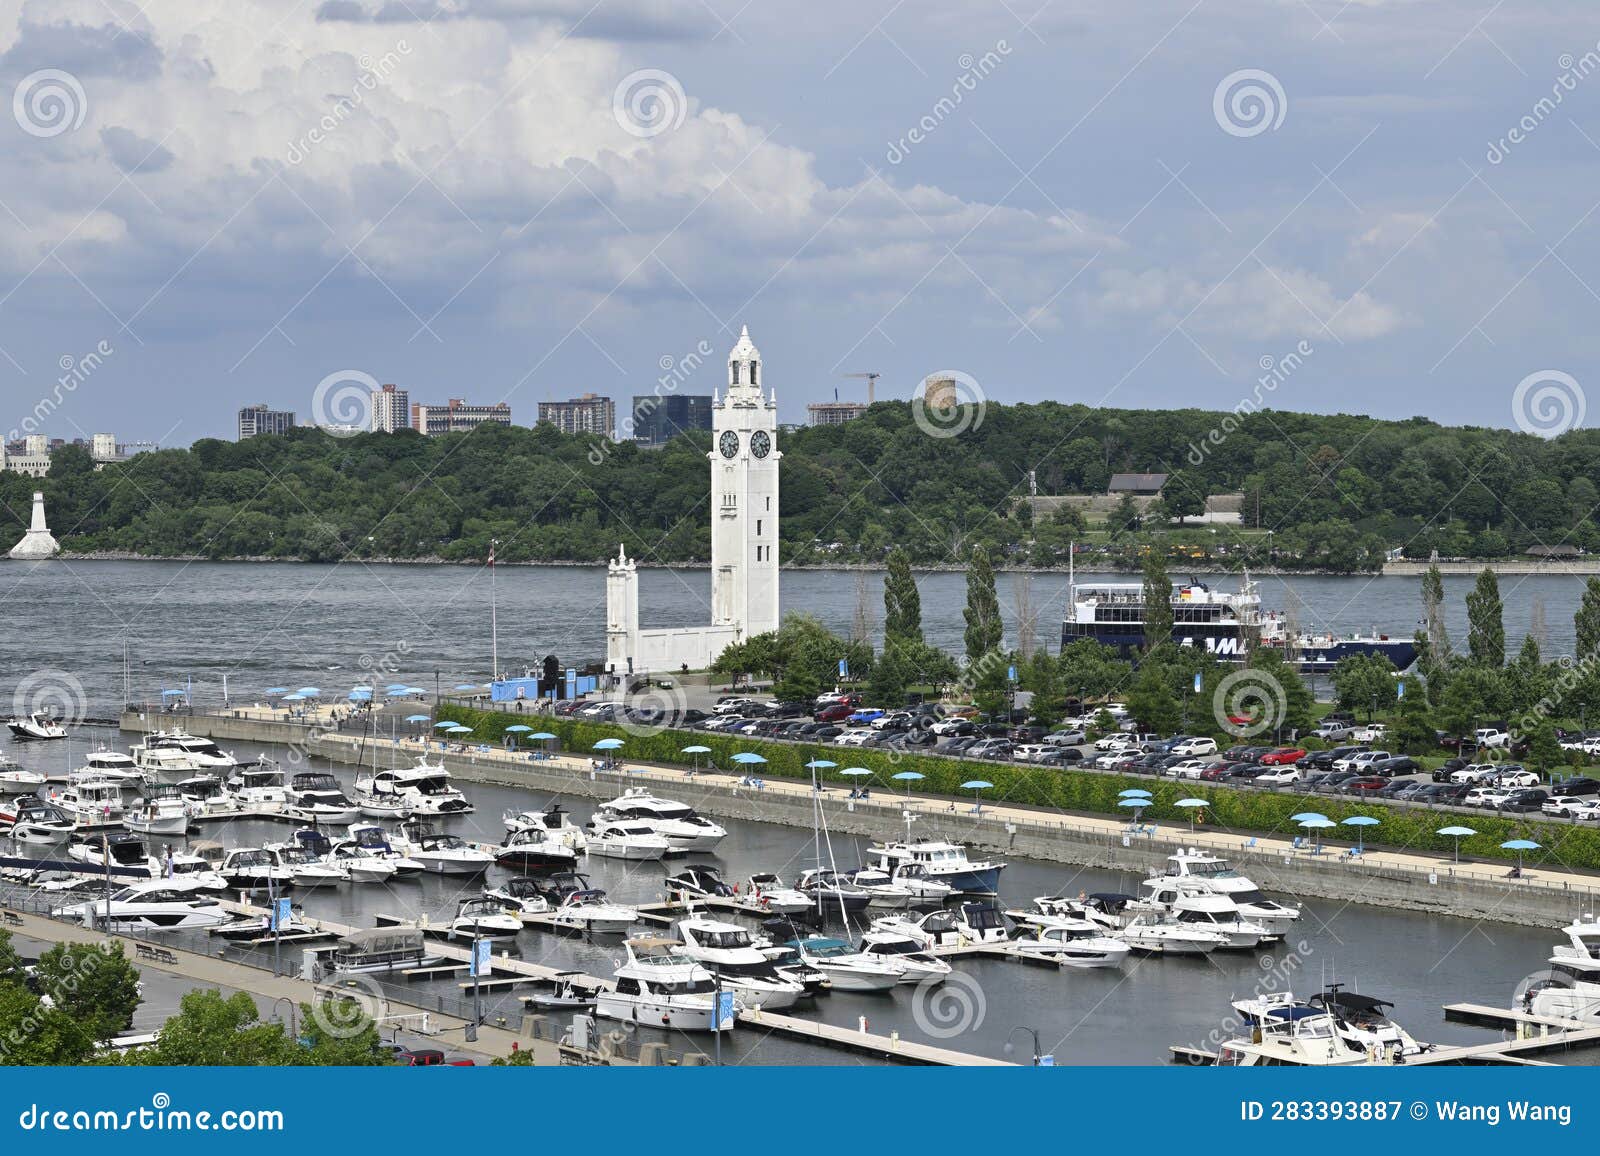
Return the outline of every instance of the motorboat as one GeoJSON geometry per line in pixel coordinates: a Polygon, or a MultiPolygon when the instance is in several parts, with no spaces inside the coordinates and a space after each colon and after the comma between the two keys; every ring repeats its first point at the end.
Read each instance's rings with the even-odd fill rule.
{"type": "Polygon", "coordinates": [[[282,809],[288,804],[289,798],[283,771],[275,761],[263,758],[256,765],[242,768],[226,780],[230,789],[243,806],[253,810],[273,811],[282,809]]]}
{"type": "Polygon", "coordinates": [[[0,752],[0,795],[14,795],[32,793],[45,784],[47,780],[43,774],[24,768],[0,752]]]}
{"type": "Polygon", "coordinates": [[[869,907],[887,910],[903,909],[911,904],[912,894],[908,889],[894,883],[888,872],[875,868],[862,868],[846,873],[844,877],[857,888],[867,893],[869,907]]]}
{"type": "MultiPolygon", "coordinates": [[[[240,916],[220,926],[210,929],[208,935],[225,940],[249,942],[272,939],[274,932],[268,914],[256,916],[240,916]]],[[[307,921],[302,910],[297,907],[293,907],[287,920],[281,921],[276,931],[279,936],[302,938],[317,935],[319,930],[307,921]]]]}
{"type": "Polygon", "coordinates": [[[216,927],[228,922],[231,917],[217,900],[191,881],[177,879],[153,878],[133,882],[119,889],[107,898],[90,900],[57,908],[52,911],[54,917],[75,919],[84,925],[132,932],[161,932],[216,927]]]}
{"type": "Polygon", "coordinates": [[[72,817],[79,828],[118,826],[122,820],[124,807],[121,783],[96,780],[68,784],[64,789],[52,793],[51,801],[72,817]]]}
{"type": "Polygon", "coordinates": [[[592,1009],[596,1001],[596,989],[587,982],[588,978],[583,972],[560,972],[548,977],[532,994],[524,997],[527,1004],[544,1011],[575,1010],[592,1009]]]}
{"type": "Polygon", "coordinates": [[[542,810],[503,811],[502,819],[508,834],[524,829],[533,828],[543,830],[547,836],[576,851],[584,850],[585,836],[583,829],[572,821],[571,815],[561,804],[553,802],[542,810]]]}
{"type": "Polygon", "coordinates": [[[502,906],[524,915],[544,915],[552,911],[552,904],[543,887],[538,880],[528,877],[514,877],[502,883],[486,889],[484,894],[500,902],[502,906]]]}
{"type": "Polygon", "coordinates": [[[141,797],[124,811],[122,823],[131,831],[147,835],[181,837],[187,830],[190,820],[188,809],[175,784],[153,783],[144,788],[141,797]]]}
{"type": "Polygon", "coordinates": [[[954,908],[954,927],[959,936],[968,943],[1002,943],[1011,937],[1011,928],[1002,912],[996,905],[989,903],[963,903],[954,908]]]}
{"type": "Polygon", "coordinates": [[[799,914],[813,910],[813,901],[810,896],[796,889],[787,887],[776,873],[757,873],[751,875],[737,894],[736,901],[742,908],[759,914],[790,915],[799,914]]]}
{"type": "Polygon", "coordinates": [[[52,716],[46,712],[34,712],[30,714],[11,718],[7,723],[15,739],[27,741],[66,739],[67,735],[65,728],[52,716]]]}
{"type": "Polygon", "coordinates": [[[441,764],[430,764],[425,754],[417,757],[415,765],[408,768],[395,768],[365,773],[356,780],[355,788],[358,793],[401,804],[409,808],[413,814],[436,817],[467,814],[475,810],[462,792],[451,784],[449,771],[441,764]]]}
{"type": "Polygon", "coordinates": [[[808,896],[816,910],[824,915],[847,915],[863,911],[871,902],[871,895],[839,872],[828,868],[808,868],[801,874],[796,885],[797,890],[808,896]]]}
{"type": "Polygon", "coordinates": [[[483,873],[495,862],[492,855],[468,843],[459,836],[425,829],[419,829],[408,835],[409,843],[401,849],[404,856],[420,863],[425,873],[456,876],[475,876],[483,873]]]}
{"type": "Polygon", "coordinates": [[[776,1011],[791,1007],[807,995],[805,986],[796,980],[782,976],[767,957],[756,945],[748,929],[735,924],[703,916],[691,916],[677,922],[676,930],[682,941],[682,954],[703,966],[721,980],[724,987],[738,993],[745,1005],[776,1011]]]}
{"type": "Polygon", "coordinates": [[[1366,1049],[1342,1036],[1336,1018],[1323,1010],[1302,1005],[1290,1005],[1270,1010],[1251,1026],[1249,1035],[1228,1040],[1220,1046],[1216,1063],[1220,1066],[1348,1066],[1376,1063],[1366,1049]]]}
{"type": "Polygon", "coordinates": [[[901,935],[916,941],[923,950],[938,946],[966,946],[969,942],[960,925],[960,918],[957,912],[948,910],[936,910],[918,915],[908,913],[874,918],[871,923],[871,930],[901,935]]]}
{"type": "Polygon", "coordinates": [[[1170,915],[1181,923],[1186,923],[1223,935],[1227,941],[1224,948],[1239,950],[1253,949],[1269,936],[1264,925],[1245,919],[1238,905],[1224,893],[1198,889],[1163,878],[1147,881],[1146,886],[1152,886],[1148,897],[1129,905],[1138,910],[1170,915]]]}
{"type": "Polygon", "coordinates": [[[146,781],[146,775],[137,765],[131,756],[102,746],[88,753],[83,766],[69,773],[70,782],[80,779],[125,782],[138,784],[146,781]]]}
{"type": "Polygon", "coordinates": [[[362,789],[359,782],[350,794],[351,801],[357,808],[363,818],[384,821],[404,821],[412,816],[413,812],[409,805],[396,796],[381,796],[368,793],[362,789]]]}
{"type": "Polygon", "coordinates": [[[950,884],[930,876],[922,862],[904,862],[888,871],[878,868],[862,868],[851,876],[858,885],[869,888],[886,884],[909,894],[909,906],[929,906],[941,904],[957,893],[950,884]]]}
{"type": "MultiPolygon", "coordinates": [[[[761,948],[762,953],[773,965],[778,974],[802,985],[806,997],[815,997],[831,990],[831,982],[825,973],[805,963],[796,949],[786,943],[761,948]]],[[[806,933],[795,928],[796,938],[804,938],[806,933]]]]}
{"type": "Polygon", "coordinates": [[[609,900],[604,890],[587,888],[570,892],[562,896],[549,913],[549,919],[553,926],[590,933],[623,933],[639,918],[635,908],[609,900]]]}
{"type": "Polygon", "coordinates": [[[670,939],[652,938],[631,939],[625,942],[626,959],[615,971],[615,987],[601,989],[596,996],[595,1015],[624,1022],[687,1031],[731,1031],[742,1008],[737,992],[728,991],[719,1002],[719,988],[711,973],[682,953],[682,945],[670,939]]]}
{"type": "Polygon", "coordinates": [[[483,939],[498,940],[513,939],[522,930],[522,921],[519,914],[510,910],[498,898],[486,894],[459,900],[455,917],[452,921],[448,937],[453,940],[466,940],[483,939]]]}
{"type": "MultiPolygon", "coordinates": [[[[350,882],[358,884],[387,883],[400,877],[400,868],[397,864],[378,853],[350,840],[344,840],[332,845],[329,855],[330,861],[343,872],[350,882]]],[[[420,866],[415,873],[420,873],[420,866]]]]}
{"type": "Polygon", "coordinates": [[[166,878],[193,881],[200,889],[217,894],[225,893],[229,890],[228,882],[219,870],[220,857],[202,852],[209,847],[221,848],[219,844],[206,844],[202,841],[189,850],[176,850],[169,847],[165,850],[160,862],[162,876],[166,878]]]}
{"type": "Polygon", "coordinates": [[[705,864],[686,867],[677,873],[666,877],[665,886],[669,899],[680,901],[685,899],[732,898],[736,895],[734,887],[725,881],[715,867],[705,864]]]}
{"type": "Polygon", "coordinates": [[[226,851],[218,868],[231,890],[248,892],[265,891],[285,894],[294,886],[294,877],[292,871],[280,865],[275,855],[262,848],[238,848],[226,851]]]}
{"type": "MultiPolygon", "coordinates": [[[[359,824],[348,827],[348,842],[353,844],[367,854],[383,859],[395,868],[395,879],[409,878],[425,873],[424,865],[403,853],[387,831],[379,825],[359,824]]],[[[402,845],[410,845],[402,841],[402,845]]]]}
{"type": "Polygon", "coordinates": [[[1151,956],[1205,955],[1228,944],[1228,937],[1219,931],[1210,931],[1192,923],[1181,923],[1174,919],[1142,912],[1127,922],[1120,931],[1120,936],[1134,952],[1151,956]]]}
{"type": "Polygon", "coordinates": [[[1190,888],[1222,894],[1237,904],[1244,920],[1264,926],[1268,938],[1282,938],[1301,915],[1300,909],[1267,898],[1253,881],[1241,874],[1223,858],[1189,847],[1167,857],[1167,867],[1163,875],[1144,881],[1146,889],[1161,883],[1178,883],[1190,888]]]}
{"type": "Polygon", "coordinates": [[[577,852],[541,827],[526,827],[510,832],[504,844],[491,850],[497,865],[510,870],[539,872],[571,869],[577,865],[577,852]]]}
{"type": "Polygon", "coordinates": [[[1118,932],[1137,915],[1128,913],[1129,905],[1138,901],[1136,896],[1120,893],[1081,893],[1077,898],[1062,896],[1041,896],[1035,898],[1033,910],[1007,912],[1015,921],[1031,925],[1047,925],[1061,918],[1082,919],[1106,931],[1118,932]]]}
{"type": "Polygon", "coordinates": [[[1333,983],[1301,1005],[1290,992],[1273,992],[1234,1001],[1232,1006],[1253,1027],[1259,1028],[1284,1015],[1288,1009],[1305,1008],[1326,1013],[1334,1019],[1337,1031],[1348,1042],[1361,1049],[1370,1061],[1404,1062],[1406,1058],[1428,1052],[1432,1046],[1420,1043],[1388,1016],[1385,1010],[1393,1007],[1392,1002],[1359,993],[1343,991],[1343,984],[1333,983]]]}
{"type": "Polygon", "coordinates": [[[113,872],[126,876],[159,877],[162,873],[160,865],[150,856],[143,837],[128,831],[117,830],[95,833],[75,832],[67,849],[67,856],[98,873],[109,867],[113,872]]]}
{"type": "Polygon", "coordinates": [[[293,844],[281,844],[273,846],[269,845],[266,850],[274,856],[278,866],[289,873],[296,888],[308,888],[336,886],[348,880],[345,873],[333,863],[320,858],[293,844]]]}
{"type": "Polygon", "coordinates": [[[620,796],[601,805],[596,811],[595,820],[636,820],[647,824],[666,839],[673,851],[711,851],[728,835],[723,827],[699,815],[685,803],[657,797],[644,788],[629,788],[620,796]]]}
{"type": "Polygon", "coordinates": [[[33,844],[59,843],[77,829],[75,820],[62,809],[33,795],[19,796],[11,805],[0,809],[0,826],[4,826],[9,837],[19,842],[33,844]]]}
{"type": "Polygon", "coordinates": [[[194,819],[239,815],[244,809],[242,802],[225,784],[221,779],[212,774],[198,774],[182,780],[175,784],[176,791],[183,802],[190,817],[194,819]]]}
{"type": "Polygon", "coordinates": [[[445,962],[444,958],[429,951],[424,933],[416,927],[388,927],[358,930],[343,936],[327,961],[328,967],[339,974],[369,974],[437,966],[445,962]]]}
{"type": "Polygon", "coordinates": [[[1531,985],[1523,995],[1523,1010],[1536,1015],[1595,1023],[1600,1022],[1600,923],[1592,913],[1575,920],[1563,930],[1569,942],[1555,946],[1548,960],[1550,971],[1548,977],[1531,985]]]}
{"type": "Polygon", "coordinates": [[[999,876],[1007,864],[985,860],[972,861],[963,846],[937,841],[893,842],[872,845],[868,852],[869,865],[892,874],[897,867],[907,863],[918,863],[923,866],[926,878],[945,883],[954,891],[966,894],[989,895],[997,893],[999,876]]]}
{"type": "Polygon", "coordinates": [[[144,742],[130,748],[130,756],[140,770],[150,774],[174,773],[179,774],[213,770],[232,770],[240,765],[231,754],[222,751],[214,741],[188,734],[180,728],[170,732],[158,731],[146,736],[144,742]]]}
{"type": "Polygon", "coordinates": [[[941,983],[950,975],[952,968],[948,962],[930,953],[919,940],[902,932],[873,928],[863,934],[859,947],[861,953],[898,969],[901,984],[941,983]]]}
{"type": "Polygon", "coordinates": [[[361,816],[359,810],[344,794],[335,777],[328,772],[303,772],[293,775],[284,811],[296,818],[318,823],[340,826],[357,822],[361,816]]]}
{"type": "Polygon", "coordinates": [[[787,944],[794,949],[803,963],[826,974],[833,991],[887,992],[900,983],[901,969],[881,959],[866,955],[842,940],[820,936],[810,936],[791,941],[787,944]]]}
{"type": "Polygon", "coordinates": [[[598,818],[586,826],[586,854],[632,861],[654,861],[663,858],[673,847],[666,836],[658,832],[654,825],[631,820],[615,820],[603,821],[598,818]]]}
{"type": "Polygon", "coordinates": [[[1068,917],[1048,917],[1050,922],[1031,926],[1026,934],[1011,941],[1009,948],[1020,956],[1054,962],[1064,967],[1083,968],[1112,968],[1121,966],[1131,950],[1126,942],[1107,933],[1090,921],[1068,917]]]}

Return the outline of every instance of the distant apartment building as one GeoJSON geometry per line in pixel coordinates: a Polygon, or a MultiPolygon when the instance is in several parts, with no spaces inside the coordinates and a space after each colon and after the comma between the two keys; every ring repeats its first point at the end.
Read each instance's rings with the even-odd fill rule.
{"type": "Polygon", "coordinates": [[[616,427],[614,402],[608,397],[587,393],[579,397],[563,401],[539,402],[538,422],[551,424],[563,433],[570,434],[587,433],[612,438],[616,427]]]}
{"type": "Polygon", "coordinates": [[[370,431],[394,433],[398,430],[411,428],[411,409],[408,392],[392,384],[383,384],[380,390],[371,392],[370,431]]]}
{"type": "Polygon", "coordinates": [[[807,408],[809,424],[813,426],[838,425],[860,418],[868,411],[868,405],[863,402],[851,402],[836,401],[808,404],[807,408]]]}
{"type": "Polygon", "coordinates": [[[238,412],[238,441],[260,435],[285,433],[295,427],[295,416],[293,412],[274,410],[263,404],[242,408],[238,412]]]}
{"type": "Polygon", "coordinates": [[[671,394],[666,396],[636,395],[633,399],[631,415],[620,432],[623,439],[630,438],[645,447],[659,447],[681,433],[696,430],[709,431],[712,427],[712,397],[707,395],[671,394]]]}
{"type": "Polygon", "coordinates": [[[512,424],[511,410],[508,404],[503,402],[490,405],[475,405],[454,397],[442,405],[411,404],[411,427],[428,436],[436,436],[449,433],[468,432],[484,424],[495,423],[508,426],[512,424]]]}
{"type": "Polygon", "coordinates": [[[123,461],[137,452],[156,448],[153,443],[133,443],[129,445],[119,445],[113,433],[96,433],[87,441],[80,438],[71,441],[35,434],[0,445],[0,469],[41,478],[49,473],[54,452],[68,445],[79,446],[88,451],[97,470],[109,464],[123,461]]]}
{"type": "Polygon", "coordinates": [[[36,477],[43,477],[49,472],[50,458],[48,452],[31,452],[26,448],[26,444],[13,442],[5,446],[0,446],[0,470],[24,474],[36,477]]]}

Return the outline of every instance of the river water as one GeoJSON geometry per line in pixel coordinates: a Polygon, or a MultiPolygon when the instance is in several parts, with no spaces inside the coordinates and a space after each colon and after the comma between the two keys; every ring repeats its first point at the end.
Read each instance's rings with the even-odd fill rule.
{"type": "MultiPolygon", "coordinates": [[[[9,668],[0,674],[0,702],[31,672],[64,671],[83,684],[90,714],[106,718],[122,701],[124,643],[130,660],[129,692],[140,702],[192,682],[196,702],[220,699],[224,673],[234,698],[255,696],[269,686],[346,688],[366,678],[369,665],[428,689],[484,680],[491,671],[490,575],[483,566],[59,561],[40,565],[0,564],[0,648],[9,668]]],[[[565,667],[603,658],[605,613],[603,567],[498,567],[494,579],[501,669],[521,669],[555,653],[565,667]]],[[[1420,619],[1419,579],[1410,577],[1268,577],[1261,580],[1264,605],[1276,609],[1298,599],[1300,622],[1309,630],[1411,633],[1420,619]]],[[[1536,617],[1543,616],[1546,657],[1572,650],[1572,620],[1584,579],[1560,576],[1503,578],[1507,645],[1514,650],[1536,617]]],[[[644,570],[640,578],[640,619],[648,629],[708,622],[709,571],[644,570]]],[[[862,586],[855,571],[790,570],[782,575],[782,610],[812,614],[834,631],[849,632],[862,586]]],[[[962,648],[964,577],[957,572],[920,575],[924,629],[929,641],[957,654],[962,648]]],[[[1068,584],[1065,574],[1037,574],[1028,590],[1038,638],[1058,647],[1068,584]]],[[[1469,576],[1445,577],[1452,639],[1463,645],[1469,576]]],[[[997,584],[1009,641],[1015,641],[1020,578],[1002,573],[997,584]]],[[[875,629],[881,625],[882,574],[866,572],[863,586],[875,629]]],[[[1212,583],[1231,590],[1236,582],[1218,577],[1212,583]]]]}

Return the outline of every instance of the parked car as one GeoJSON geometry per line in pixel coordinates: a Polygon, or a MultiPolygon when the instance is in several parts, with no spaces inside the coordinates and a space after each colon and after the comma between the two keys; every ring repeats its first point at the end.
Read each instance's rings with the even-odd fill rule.
{"type": "Polygon", "coordinates": [[[1377,763],[1382,762],[1394,757],[1391,752],[1376,750],[1362,750],[1334,763],[1334,769],[1365,772],[1368,768],[1377,763]]]}
{"type": "Polygon", "coordinates": [[[1474,784],[1501,771],[1501,765],[1493,763],[1472,763],[1457,769],[1451,774],[1450,782],[1454,784],[1474,784]]]}
{"type": "Polygon", "coordinates": [[[1313,788],[1316,792],[1331,794],[1341,793],[1345,785],[1363,776],[1358,773],[1349,771],[1333,771],[1321,777],[1314,783],[1313,788]]]}
{"type": "Polygon", "coordinates": [[[1341,786],[1345,794],[1374,794],[1380,791],[1388,784],[1388,780],[1380,776],[1372,774],[1366,774],[1347,781],[1341,786]]]}
{"type": "Polygon", "coordinates": [[[1378,793],[1380,797],[1402,801],[1409,799],[1412,795],[1428,784],[1420,780],[1403,778],[1391,778],[1382,790],[1378,793]]]}
{"type": "Polygon", "coordinates": [[[1371,773],[1387,778],[1416,773],[1421,770],[1420,765],[1412,758],[1405,756],[1397,756],[1371,763],[1369,769],[1371,773]]]}
{"type": "Polygon", "coordinates": [[[1004,760],[1010,758],[1012,750],[1012,745],[1008,740],[999,738],[988,738],[975,743],[964,752],[966,757],[1004,760]]]}
{"type": "Polygon", "coordinates": [[[1319,751],[1310,753],[1304,761],[1310,768],[1324,771],[1332,769],[1340,760],[1350,757],[1364,749],[1357,745],[1343,745],[1319,751]]]}
{"type": "Polygon", "coordinates": [[[942,719],[932,724],[929,729],[935,734],[941,736],[969,736],[975,733],[977,727],[971,720],[958,717],[942,719]]]}
{"type": "Polygon", "coordinates": [[[1509,798],[1511,792],[1502,788],[1491,786],[1476,786],[1471,788],[1461,800],[1462,804],[1466,806],[1487,808],[1492,809],[1497,808],[1509,798]]]}
{"type": "Polygon", "coordinates": [[[1186,737],[1172,744],[1169,749],[1174,754],[1180,754],[1190,756],[1200,756],[1215,755],[1218,750],[1218,745],[1214,739],[1207,737],[1186,737]]]}
{"type": "Polygon", "coordinates": [[[1332,722],[1325,720],[1312,733],[1316,737],[1325,742],[1348,739],[1352,737],[1356,728],[1350,723],[1342,721],[1332,722]]]}
{"type": "Polygon", "coordinates": [[[1600,794],[1600,781],[1586,776],[1579,776],[1563,780],[1552,787],[1550,792],[1553,796],[1562,797],[1587,796],[1600,794]]]}
{"type": "Polygon", "coordinates": [[[817,721],[830,723],[848,719],[854,711],[847,703],[828,703],[817,708],[814,717],[817,721]]]}
{"type": "Polygon", "coordinates": [[[1255,782],[1263,785],[1278,786],[1290,785],[1301,781],[1306,776],[1299,766],[1292,764],[1276,764],[1263,769],[1253,777],[1255,782]]]}
{"type": "Polygon", "coordinates": [[[1471,760],[1461,757],[1454,757],[1447,760],[1438,768],[1431,772],[1430,778],[1437,783],[1449,782],[1453,773],[1469,764],[1471,760]]]}
{"type": "Polygon", "coordinates": [[[1307,757],[1307,753],[1303,748],[1292,746],[1283,746],[1268,751],[1259,757],[1258,762],[1265,766],[1281,766],[1297,764],[1307,757]]]}
{"type": "Polygon", "coordinates": [[[1057,766],[1075,764],[1079,763],[1083,758],[1083,754],[1077,749],[1070,747],[1050,747],[1036,761],[1037,765],[1046,766],[1057,766]]]}
{"type": "Polygon", "coordinates": [[[1388,731],[1387,725],[1383,723],[1370,723],[1364,726],[1357,727],[1351,736],[1354,741],[1371,744],[1385,741],[1388,731]]]}
{"type": "Polygon", "coordinates": [[[1505,730],[1491,727],[1477,728],[1474,734],[1474,738],[1479,748],[1488,749],[1507,747],[1511,741],[1511,735],[1505,730]]]}
{"type": "Polygon", "coordinates": [[[1076,746],[1084,744],[1087,740],[1087,734],[1081,729],[1069,728],[1055,731],[1045,736],[1044,741],[1053,746],[1076,746]]]}
{"type": "Polygon", "coordinates": [[[1541,781],[1538,775],[1515,764],[1504,767],[1492,776],[1492,781],[1495,785],[1508,788],[1532,788],[1540,786],[1541,781]]]}
{"type": "Polygon", "coordinates": [[[1051,748],[1041,743],[1027,743],[1014,746],[1010,756],[1013,761],[1030,763],[1037,762],[1041,756],[1051,751],[1051,748]]]}
{"type": "Polygon", "coordinates": [[[1205,758],[1195,757],[1184,757],[1178,762],[1167,767],[1173,778],[1198,779],[1203,777],[1203,773],[1214,766],[1220,767],[1224,765],[1205,758]]]}
{"type": "Polygon", "coordinates": [[[1537,788],[1523,788],[1510,791],[1508,797],[1500,804],[1501,810],[1513,812],[1531,812],[1540,810],[1550,797],[1547,791],[1537,788]]]}

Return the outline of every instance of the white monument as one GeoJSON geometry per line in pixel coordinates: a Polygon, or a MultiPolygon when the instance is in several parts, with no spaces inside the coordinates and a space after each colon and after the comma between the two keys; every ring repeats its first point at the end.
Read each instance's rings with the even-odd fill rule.
{"type": "Polygon", "coordinates": [[[44,509],[44,498],[42,492],[34,492],[30,527],[24,536],[10,551],[10,558],[21,560],[33,560],[50,558],[59,552],[60,547],[48,529],[44,509]]]}
{"type": "Polygon", "coordinates": [[[616,674],[704,669],[731,643],[779,628],[779,452],[776,445],[777,410],[774,391],[763,396],[761,359],[745,328],[729,355],[729,377],[726,394],[713,401],[713,447],[709,454],[711,477],[712,555],[711,626],[641,631],[638,619],[638,578],[636,566],[623,550],[609,563],[607,579],[607,666],[616,674]]]}

